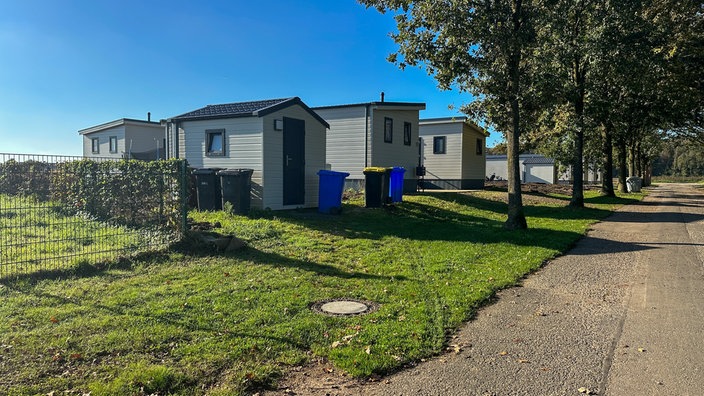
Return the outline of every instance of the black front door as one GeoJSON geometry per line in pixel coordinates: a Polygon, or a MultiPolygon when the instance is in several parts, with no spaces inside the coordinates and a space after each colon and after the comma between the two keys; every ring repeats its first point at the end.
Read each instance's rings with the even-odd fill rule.
{"type": "Polygon", "coordinates": [[[284,117],[283,140],[283,205],[304,205],[305,187],[305,121],[297,119],[289,118],[284,117]]]}

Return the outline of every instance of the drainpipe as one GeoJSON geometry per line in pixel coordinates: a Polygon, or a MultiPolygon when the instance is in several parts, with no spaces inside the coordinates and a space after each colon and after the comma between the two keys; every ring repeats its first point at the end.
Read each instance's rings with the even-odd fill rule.
{"type": "Polygon", "coordinates": [[[369,144],[369,125],[371,120],[370,119],[370,109],[371,103],[367,103],[365,107],[365,150],[364,148],[365,154],[365,160],[364,164],[365,168],[369,166],[368,164],[369,144]]]}

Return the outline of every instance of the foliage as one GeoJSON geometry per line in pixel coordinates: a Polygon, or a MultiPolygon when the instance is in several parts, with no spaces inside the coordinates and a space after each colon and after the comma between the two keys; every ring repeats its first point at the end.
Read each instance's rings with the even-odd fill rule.
{"type": "Polygon", "coordinates": [[[509,194],[508,217],[504,225],[511,229],[527,228],[521,196],[519,160],[519,144],[521,132],[530,125],[541,100],[542,92],[537,92],[534,79],[537,69],[535,61],[536,37],[535,21],[544,10],[542,1],[506,0],[476,1],[396,0],[358,0],[369,7],[376,7],[380,12],[395,11],[398,32],[391,35],[400,48],[388,58],[403,68],[407,66],[423,66],[437,81],[440,88],[447,89],[454,87],[473,95],[474,101],[461,109],[473,118],[487,121],[507,137],[509,194]]]}
{"type": "Polygon", "coordinates": [[[77,273],[57,271],[50,277],[21,278],[0,283],[0,344],[3,348],[0,376],[3,390],[11,394],[45,394],[60,390],[77,393],[121,395],[146,394],[202,395],[207,394],[245,394],[272,383],[285,371],[315,356],[328,358],[336,368],[357,376],[386,372],[445,350],[448,334],[469,319],[495,291],[511,285],[572,245],[595,220],[605,217],[624,199],[605,202],[590,195],[587,209],[563,208],[566,197],[552,197],[553,204],[529,204],[525,211],[534,227],[520,232],[504,230],[501,219],[506,210],[506,194],[486,191],[469,194],[442,193],[406,197],[404,202],[387,209],[364,209],[362,199],[345,204],[340,216],[325,216],[313,211],[257,212],[247,217],[221,212],[192,212],[195,221],[221,222],[219,232],[244,238],[249,247],[237,253],[218,253],[208,248],[188,254],[167,254],[100,271],[87,267],[77,273]],[[338,297],[358,298],[380,302],[380,309],[370,315],[351,317],[326,317],[311,312],[308,307],[314,301],[338,297]]]}
{"type": "Polygon", "coordinates": [[[653,167],[653,175],[658,176],[662,175],[687,177],[692,176],[704,176],[704,151],[697,145],[685,138],[674,138],[663,142],[661,150],[656,157],[653,167]]]}
{"type": "Polygon", "coordinates": [[[100,162],[86,159],[58,164],[57,171],[52,179],[52,197],[55,201],[64,205],[69,210],[89,213],[99,219],[127,225],[140,227],[167,224],[177,229],[180,227],[183,210],[181,199],[185,177],[181,172],[182,161],[174,160],[148,162],[133,160],[107,161],[100,162]]]}
{"type": "Polygon", "coordinates": [[[0,194],[15,195],[33,196],[41,200],[48,200],[50,197],[51,174],[55,171],[56,165],[45,162],[33,160],[23,161],[18,161],[14,159],[10,159],[0,165],[0,194]]]}

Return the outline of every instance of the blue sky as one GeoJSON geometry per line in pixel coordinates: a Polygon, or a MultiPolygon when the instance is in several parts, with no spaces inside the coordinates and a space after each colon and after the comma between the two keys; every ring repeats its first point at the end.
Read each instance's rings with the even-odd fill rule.
{"type": "MultiPolygon", "coordinates": [[[[425,102],[428,109],[420,113],[422,118],[459,115],[456,108],[471,100],[470,94],[439,90],[433,78],[420,69],[410,67],[403,71],[385,60],[397,48],[388,34],[396,29],[393,17],[362,6],[353,0],[267,1],[214,1],[10,0],[0,2],[0,152],[81,155],[81,141],[77,130],[121,118],[145,119],[148,111],[156,121],[212,104],[297,96],[310,106],[378,101],[381,90],[385,92],[387,101],[425,102]]],[[[488,145],[492,145],[500,136],[493,132],[488,145]]]]}

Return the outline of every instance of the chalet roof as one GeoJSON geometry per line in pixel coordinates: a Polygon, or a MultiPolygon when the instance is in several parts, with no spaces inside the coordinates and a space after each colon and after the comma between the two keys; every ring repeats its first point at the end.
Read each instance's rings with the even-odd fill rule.
{"type": "Polygon", "coordinates": [[[252,101],[231,103],[210,105],[168,119],[169,122],[178,121],[189,121],[224,118],[255,117],[261,117],[293,105],[299,105],[324,125],[329,128],[329,124],[322,118],[308,107],[299,97],[291,97],[289,98],[273,99],[252,101]]]}
{"type": "Polygon", "coordinates": [[[401,102],[388,102],[374,101],[372,102],[358,103],[337,105],[319,106],[314,108],[314,110],[321,110],[338,108],[353,107],[365,106],[386,107],[398,107],[407,108],[410,110],[423,110],[427,107],[425,103],[401,102]]]}
{"type": "Polygon", "coordinates": [[[142,120],[127,118],[123,118],[83,129],[78,131],[79,134],[84,135],[92,133],[127,124],[139,126],[156,127],[161,127],[160,123],[152,121],[142,120]]]}

